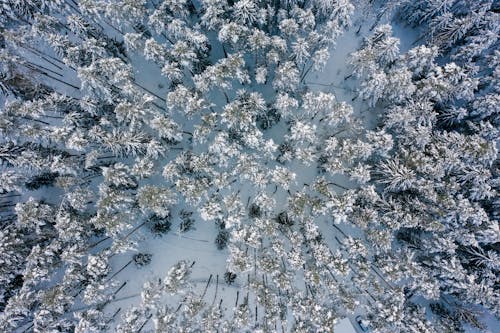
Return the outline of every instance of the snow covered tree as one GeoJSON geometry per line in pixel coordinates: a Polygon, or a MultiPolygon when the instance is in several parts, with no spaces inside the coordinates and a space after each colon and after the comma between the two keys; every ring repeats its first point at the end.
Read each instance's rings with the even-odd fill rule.
{"type": "Polygon", "coordinates": [[[138,189],[137,198],[139,206],[144,212],[151,211],[161,217],[166,217],[169,213],[168,207],[176,202],[174,193],[168,189],[156,187],[151,185],[146,185],[138,189]]]}

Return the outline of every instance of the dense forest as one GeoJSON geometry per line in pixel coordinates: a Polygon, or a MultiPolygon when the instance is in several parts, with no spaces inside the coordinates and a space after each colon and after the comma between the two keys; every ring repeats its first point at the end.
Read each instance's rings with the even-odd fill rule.
{"type": "Polygon", "coordinates": [[[500,325],[499,131],[500,117],[500,0],[1,0],[0,13],[0,332],[333,332],[340,319],[349,318],[358,332],[388,333],[497,332],[500,325]]]}

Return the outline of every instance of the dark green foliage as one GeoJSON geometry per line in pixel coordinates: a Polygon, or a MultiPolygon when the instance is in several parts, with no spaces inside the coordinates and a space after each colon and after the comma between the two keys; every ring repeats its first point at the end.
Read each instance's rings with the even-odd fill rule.
{"type": "Polygon", "coordinates": [[[324,155],[321,155],[318,159],[317,170],[319,175],[320,174],[324,174],[326,171],[325,165],[328,161],[328,157],[324,155]]]}
{"type": "Polygon", "coordinates": [[[223,230],[220,230],[216,237],[215,242],[218,249],[221,250],[227,247],[227,243],[229,238],[229,232],[225,229],[221,229],[223,230]]]}
{"type": "Polygon", "coordinates": [[[278,148],[279,154],[276,159],[278,162],[284,164],[286,160],[286,155],[293,154],[293,148],[290,142],[286,141],[282,143],[281,143],[279,147],[278,148]]]}
{"type": "Polygon", "coordinates": [[[114,38],[105,38],[106,48],[107,50],[111,52],[113,56],[118,57],[127,57],[125,46],[123,41],[119,41],[114,38]]]}
{"type": "Polygon", "coordinates": [[[15,295],[16,291],[20,289],[22,286],[24,281],[23,276],[24,275],[18,274],[9,282],[9,283],[5,288],[2,295],[1,294],[0,303],[0,312],[4,310],[5,306],[10,298],[15,295]]]}
{"type": "Polygon", "coordinates": [[[21,74],[16,73],[8,74],[0,73],[0,92],[1,92],[7,95],[12,95],[18,98],[26,100],[31,100],[45,97],[53,91],[50,87],[40,83],[36,83],[31,80],[25,76],[21,74]]]}
{"type": "Polygon", "coordinates": [[[179,231],[183,233],[188,231],[192,229],[195,221],[192,217],[193,212],[186,211],[182,209],[179,213],[181,220],[179,227],[179,231]]]}
{"type": "Polygon", "coordinates": [[[257,117],[257,123],[260,128],[264,130],[269,129],[280,121],[281,117],[281,115],[277,110],[276,108],[269,108],[265,114],[259,115],[257,117]]]}
{"type": "Polygon", "coordinates": [[[229,285],[231,285],[235,280],[237,276],[235,273],[228,271],[227,270],[224,274],[224,281],[229,285]]]}
{"type": "Polygon", "coordinates": [[[418,248],[421,244],[421,239],[422,231],[418,229],[407,228],[403,228],[397,232],[396,237],[399,241],[407,243],[412,246],[418,248]]]}
{"type": "Polygon", "coordinates": [[[261,217],[262,213],[261,209],[258,205],[254,204],[251,204],[249,208],[249,213],[248,213],[250,218],[257,218],[261,217]]]}
{"type": "Polygon", "coordinates": [[[152,259],[152,254],[146,253],[138,253],[133,256],[133,259],[136,266],[140,268],[149,264],[151,264],[150,263],[152,259]]]}
{"type": "Polygon", "coordinates": [[[237,129],[231,128],[229,129],[228,130],[228,137],[230,142],[232,143],[234,142],[240,144],[240,145],[244,145],[243,136],[237,129]]]}
{"type": "Polygon", "coordinates": [[[28,180],[25,184],[26,188],[31,191],[36,190],[44,186],[52,186],[59,175],[59,173],[57,172],[47,172],[33,177],[28,180]]]}
{"type": "Polygon", "coordinates": [[[460,322],[448,309],[440,303],[431,303],[430,308],[433,314],[437,316],[444,326],[448,328],[448,332],[464,332],[464,331],[460,322]]]}
{"type": "Polygon", "coordinates": [[[199,74],[203,73],[206,68],[212,64],[208,58],[202,58],[201,60],[194,63],[194,66],[193,71],[195,74],[199,74]]]}
{"type": "Polygon", "coordinates": [[[169,214],[165,217],[161,217],[155,214],[154,214],[149,218],[148,222],[150,225],[150,229],[152,233],[156,236],[161,236],[169,231],[170,231],[171,225],[171,215],[169,214]]]}
{"type": "Polygon", "coordinates": [[[286,211],[280,212],[276,219],[277,222],[285,226],[292,226],[294,223],[289,217],[286,211]]]}
{"type": "Polygon", "coordinates": [[[143,24],[141,23],[135,23],[132,28],[138,33],[141,33],[145,39],[148,39],[152,37],[152,35],[148,28],[143,24]]]}
{"type": "Polygon", "coordinates": [[[227,243],[230,235],[228,230],[225,228],[225,224],[223,220],[218,219],[215,221],[217,228],[218,226],[219,231],[216,237],[215,242],[216,245],[219,250],[221,250],[227,247],[227,243]]]}

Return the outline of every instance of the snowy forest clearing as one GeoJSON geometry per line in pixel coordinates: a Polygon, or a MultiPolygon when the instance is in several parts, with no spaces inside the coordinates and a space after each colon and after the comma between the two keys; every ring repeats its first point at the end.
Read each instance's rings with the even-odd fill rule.
{"type": "Polygon", "coordinates": [[[0,260],[1,306],[0,322],[7,332],[325,332],[350,333],[349,320],[360,333],[358,321],[371,332],[429,332],[494,331],[498,325],[499,293],[498,163],[497,158],[499,99],[498,2],[487,0],[468,5],[461,1],[300,1],[206,0],[66,1],[6,1],[1,10],[0,126],[2,145],[0,260]]]}
{"type": "MultiPolygon", "coordinates": [[[[107,308],[108,314],[112,316],[119,308],[126,309],[138,304],[140,295],[134,291],[141,290],[145,282],[156,277],[166,276],[168,270],[180,259],[197,263],[193,265],[190,281],[198,293],[202,295],[209,277],[221,276],[221,287],[215,296],[216,282],[211,280],[205,293],[206,301],[212,300],[217,296],[215,304],[221,304],[225,310],[232,310],[234,301],[239,293],[244,293],[242,286],[246,284],[245,277],[240,277],[230,284],[222,282],[226,267],[227,252],[215,249],[214,240],[217,236],[217,229],[211,224],[207,224],[198,215],[195,219],[195,230],[176,234],[171,232],[161,238],[140,241],[137,252],[155,254],[150,265],[139,269],[133,265],[129,266],[119,274],[125,277],[133,277],[124,279],[117,276],[116,279],[121,283],[126,281],[127,285],[121,289],[120,294],[134,296],[115,299],[107,308]]],[[[337,86],[345,85],[340,92],[335,92],[335,96],[338,100],[350,102],[355,95],[350,87],[346,85],[343,78],[348,75],[348,56],[357,49],[362,41],[362,36],[354,33],[355,29],[351,28],[339,38],[338,42],[342,47],[342,52],[336,53],[336,46],[332,47],[330,51],[334,56],[330,57],[324,69],[320,72],[311,71],[304,81],[308,84],[308,78],[313,77],[317,80],[323,78],[339,80],[337,86]]],[[[301,184],[310,183],[314,180],[316,168],[294,165],[293,170],[301,177],[296,178],[295,183],[299,189],[301,184]]],[[[329,244],[330,249],[336,249],[339,245],[334,243],[335,231],[324,226],[321,230],[325,238],[332,240],[329,244]]],[[[112,261],[112,271],[117,271],[129,261],[130,253],[121,258],[112,261]]],[[[154,70],[141,70],[136,77],[139,82],[146,82],[148,78],[153,78],[154,70]]],[[[333,180],[342,187],[353,186],[345,177],[334,177],[333,180]]],[[[339,326],[343,330],[335,329],[340,333],[348,332],[349,327],[345,321],[339,326]]],[[[353,105],[355,112],[365,106],[364,102],[360,101],[353,105]]],[[[277,130],[270,135],[275,141],[283,134],[277,130]]],[[[286,197],[282,197],[277,206],[286,205],[286,197]]],[[[303,289],[301,279],[297,279],[296,284],[299,289],[303,289]]],[[[364,21],[363,25],[367,31],[372,22],[364,21]]],[[[321,87],[313,87],[312,90],[331,92],[321,87]]],[[[161,95],[161,91],[155,91],[154,87],[149,87],[156,95],[161,95]]],[[[145,68],[146,65],[141,63],[133,68],[145,68]]],[[[247,202],[249,197],[242,197],[241,202],[247,202]]],[[[343,188],[336,187],[336,191],[342,192],[343,188]]],[[[241,188],[240,184],[236,183],[235,188],[241,188]]],[[[179,207],[176,209],[186,209],[186,207],[179,207]]],[[[207,147],[199,147],[201,151],[207,147]]],[[[371,126],[368,122],[365,126],[371,126]]],[[[144,330],[150,326],[146,325],[144,330]]]]}

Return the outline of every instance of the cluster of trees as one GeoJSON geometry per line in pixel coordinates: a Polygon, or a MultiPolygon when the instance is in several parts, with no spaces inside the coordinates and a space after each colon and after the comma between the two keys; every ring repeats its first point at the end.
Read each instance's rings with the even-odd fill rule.
{"type": "Polygon", "coordinates": [[[379,127],[393,137],[394,145],[389,158],[374,161],[373,176],[378,192],[376,198],[354,204],[354,222],[365,229],[376,253],[375,260],[388,279],[397,284],[405,283],[406,302],[421,303],[425,298],[436,319],[436,331],[461,331],[463,322],[479,328],[486,328],[479,319],[481,313],[487,311],[497,316],[500,303],[498,284],[499,270],[498,179],[499,97],[498,72],[498,1],[465,2],[461,1],[416,1],[405,3],[397,9],[398,17],[421,30],[422,38],[429,38],[429,44],[413,48],[403,54],[399,52],[398,39],[391,36],[391,27],[387,25],[375,28],[372,36],[366,38],[361,49],[352,55],[353,72],[362,79],[360,96],[383,110],[379,127]],[[380,233],[391,233],[385,237],[389,243],[387,248],[381,246],[380,233]]]}
{"type": "Polygon", "coordinates": [[[148,326],[160,331],[241,331],[259,329],[266,331],[328,331],[340,317],[363,312],[366,325],[376,332],[457,332],[464,322],[482,328],[476,312],[484,308],[499,317],[499,253],[497,148],[499,103],[497,32],[498,28],[498,2],[484,0],[467,7],[463,1],[390,1],[386,5],[397,10],[399,18],[428,30],[429,44],[402,53],[389,25],[378,25],[350,58],[354,78],[360,84],[357,98],[366,100],[369,110],[382,115],[376,128],[368,128],[349,104],[338,100],[334,93],[314,91],[304,83],[309,72],[323,70],[334,42],[350,24],[356,7],[349,0],[271,1],[238,0],[38,1],[5,0],[0,10],[0,162],[0,324],[7,330],[43,332],[101,332],[112,328],[122,332],[139,332],[148,326]],[[223,276],[210,277],[201,295],[189,279],[194,263],[181,260],[164,276],[145,283],[139,304],[121,313],[109,306],[128,281],[120,282],[120,273],[134,262],[138,268],[149,264],[156,254],[134,253],[142,228],[150,226],[150,235],[161,235],[172,228],[174,212],[179,211],[179,231],[188,232],[197,217],[215,223],[215,246],[228,255],[225,283],[241,286],[233,306],[226,311],[216,293],[223,276]],[[122,256],[130,257],[120,269],[111,270],[110,259],[122,256]],[[150,79],[140,72],[145,65],[155,68],[156,76],[150,79]],[[206,300],[208,286],[215,285],[214,299],[206,300]]]}

